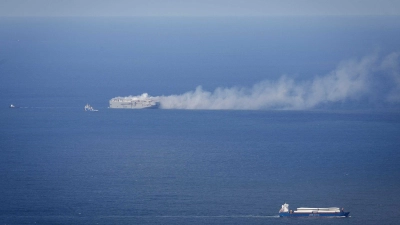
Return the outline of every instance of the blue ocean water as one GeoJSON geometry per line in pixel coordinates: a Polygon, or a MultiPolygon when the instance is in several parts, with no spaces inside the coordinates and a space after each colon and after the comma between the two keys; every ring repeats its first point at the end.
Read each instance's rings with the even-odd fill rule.
{"type": "Polygon", "coordinates": [[[85,112],[80,108],[22,108],[18,109],[1,109],[1,153],[0,162],[1,188],[0,221],[5,224],[219,224],[396,224],[400,218],[399,208],[400,196],[398,189],[400,185],[399,147],[400,117],[399,113],[391,113],[288,111],[212,111],[168,110],[125,110],[101,109],[98,113],[85,112]],[[276,217],[282,203],[287,202],[293,207],[343,207],[351,212],[351,218],[342,219],[281,219],[276,217]]]}
{"type": "Polygon", "coordinates": [[[378,49],[383,54],[399,51],[399,20],[388,18],[306,18],[235,19],[213,18],[209,19],[155,18],[146,19],[108,18],[1,18],[0,27],[0,224],[364,224],[397,224],[400,218],[400,164],[400,113],[393,109],[339,108],[328,110],[291,111],[177,110],[115,110],[107,108],[109,99],[118,96],[136,95],[145,92],[154,95],[180,94],[202,85],[205,90],[238,85],[250,86],[261,80],[278,78],[283,74],[297,76],[300,80],[328,73],[343,59],[362,56],[378,49]],[[292,207],[343,207],[350,212],[351,218],[339,219],[285,219],[277,217],[280,207],[285,201],[292,207]],[[93,105],[99,112],[83,112],[85,103],[93,105]],[[22,108],[9,109],[11,103],[22,108]]]}
{"type": "MultiPolygon", "coordinates": [[[[88,102],[97,107],[106,107],[110,98],[118,96],[139,95],[146,92],[153,96],[181,94],[193,90],[200,85],[206,90],[211,91],[219,87],[249,87],[263,80],[275,81],[284,75],[294,78],[298,81],[311,80],[316,76],[323,76],[336,69],[340,62],[364,57],[377,52],[383,56],[400,51],[400,20],[396,17],[301,17],[287,18],[273,17],[259,18],[254,18],[1,18],[0,23],[0,71],[1,105],[40,106],[74,107],[88,102]]],[[[390,87],[381,86],[377,89],[382,91],[390,87]]]]}

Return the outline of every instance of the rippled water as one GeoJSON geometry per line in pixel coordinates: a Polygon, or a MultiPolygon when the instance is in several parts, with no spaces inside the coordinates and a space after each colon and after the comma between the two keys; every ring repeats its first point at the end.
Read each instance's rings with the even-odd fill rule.
{"type": "Polygon", "coordinates": [[[22,108],[1,110],[1,150],[0,154],[1,184],[0,220],[6,224],[138,224],[267,224],[320,224],[322,219],[324,224],[395,224],[400,216],[398,212],[400,196],[397,190],[400,184],[399,150],[400,117],[397,113],[269,111],[191,111],[169,110],[121,110],[104,108],[97,112],[85,112],[80,108],[22,108]],[[280,206],[287,201],[292,208],[301,207],[343,207],[350,212],[351,218],[340,219],[312,218],[290,219],[277,217],[280,206]]]}

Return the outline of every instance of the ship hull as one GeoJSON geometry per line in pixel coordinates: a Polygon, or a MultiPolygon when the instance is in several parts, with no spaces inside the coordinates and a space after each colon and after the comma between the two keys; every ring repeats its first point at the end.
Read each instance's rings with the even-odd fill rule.
{"type": "Polygon", "coordinates": [[[283,212],[278,214],[280,215],[278,216],[283,217],[348,217],[350,212],[346,212],[328,213],[295,213],[283,212]]]}

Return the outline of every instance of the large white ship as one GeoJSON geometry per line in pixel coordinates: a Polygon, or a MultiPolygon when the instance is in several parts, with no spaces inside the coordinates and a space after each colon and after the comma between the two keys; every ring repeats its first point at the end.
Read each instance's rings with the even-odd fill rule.
{"type": "Polygon", "coordinates": [[[155,98],[150,96],[149,97],[147,93],[145,93],[139,96],[118,97],[113,98],[108,102],[110,103],[109,108],[134,109],[145,109],[158,108],[160,104],[159,101],[155,98]]]}
{"type": "Polygon", "coordinates": [[[322,217],[320,216],[329,217],[348,217],[350,212],[345,212],[343,208],[336,207],[322,208],[311,208],[301,207],[296,209],[298,210],[289,210],[289,204],[285,203],[286,204],[283,204],[281,209],[279,212],[279,216],[282,217],[322,217]]]}

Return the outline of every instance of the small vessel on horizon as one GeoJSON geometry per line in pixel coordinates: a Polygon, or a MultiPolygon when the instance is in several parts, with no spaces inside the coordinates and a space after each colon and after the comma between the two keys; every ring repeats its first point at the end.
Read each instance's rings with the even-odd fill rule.
{"type": "Polygon", "coordinates": [[[85,111],[91,111],[96,112],[99,111],[93,108],[93,107],[88,104],[86,104],[84,108],[85,111]]]}
{"type": "Polygon", "coordinates": [[[301,207],[294,211],[293,210],[289,210],[289,204],[286,203],[282,205],[282,207],[279,212],[279,217],[316,217],[320,216],[333,217],[348,217],[350,212],[344,212],[344,208],[333,207],[325,208],[311,208],[301,207]]]}

